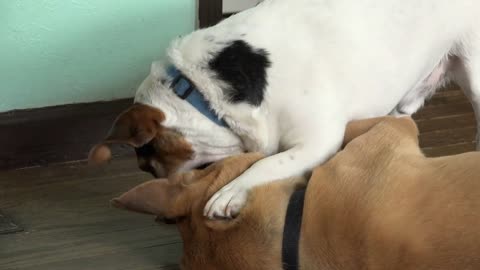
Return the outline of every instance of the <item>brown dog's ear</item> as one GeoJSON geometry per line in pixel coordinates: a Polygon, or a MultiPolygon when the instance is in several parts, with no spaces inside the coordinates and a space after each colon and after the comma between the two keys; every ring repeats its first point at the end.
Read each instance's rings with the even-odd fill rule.
{"type": "MultiPolygon", "coordinates": [[[[138,186],[125,193],[119,197],[112,200],[111,203],[115,207],[132,211],[160,216],[161,218],[173,219],[179,217],[185,217],[191,214],[191,209],[198,206],[203,207],[212,194],[217,191],[227,183],[236,178],[255,162],[264,157],[260,154],[256,153],[249,153],[232,157],[216,163],[202,170],[193,170],[188,172],[171,175],[168,179],[160,179],[149,181],[138,186]]],[[[228,223],[229,226],[235,223],[228,223]]]]}
{"type": "Polygon", "coordinates": [[[182,185],[175,184],[166,179],[157,179],[142,184],[125,193],[119,197],[112,200],[111,204],[115,207],[132,211],[142,213],[160,216],[168,218],[172,218],[181,217],[187,215],[188,208],[187,201],[187,193],[182,185]]]}
{"type": "Polygon", "coordinates": [[[350,142],[356,138],[368,132],[371,128],[384,121],[388,119],[394,117],[390,117],[386,116],[387,117],[382,117],[366,119],[362,120],[357,120],[349,122],[346,128],[342,148],[350,142]]]}
{"type": "Polygon", "coordinates": [[[417,144],[418,144],[418,139],[419,131],[417,126],[415,122],[411,117],[406,116],[404,117],[389,117],[382,122],[382,124],[383,124],[397,134],[402,136],[402,137],[410,139],[417,144]]]}
{"type": "Polygon", "coordinates": [[[356,138],[368,132],[375,127],[375,131],[383,130],[383,132],[391,132],[395,134],[401,134],[405,138],[411,138],[418,145],[418,135],[419,131],[414,121],[411,117],[402,117],[384,116],[386,117],[381,117],[362,120],[358,120],[350,122],[347,127],[344,137],[343,147],[356,138]]]}
{"type": "Polygon", "coordinates": [[[109,144],[127,144],[137,148],[142,146],[151,141],[162,129],[161,123],[165,120],[165,116],[161,111],[149,106],[141,104],[136,104],[122,113],[115,121],[106,139],[100,144],[94,146],[91,150],[89,156],[89,163],[94,164],[101,164],[111,159],[111,153],[109,146],[109,144]]]}

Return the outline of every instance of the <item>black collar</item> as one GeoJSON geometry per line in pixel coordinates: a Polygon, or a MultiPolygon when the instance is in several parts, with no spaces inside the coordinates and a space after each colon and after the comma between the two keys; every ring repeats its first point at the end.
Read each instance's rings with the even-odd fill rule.
{"type": "Polygon", "coordinates": [[[306,189],[304,188],[294,192],[290,198],[289,203],[287,210],[285,221],[283,236],[282,253],[282,262],[284,270],[299,270],[299,244],[302,221],[304,204],[305,195],[306,189]]]}

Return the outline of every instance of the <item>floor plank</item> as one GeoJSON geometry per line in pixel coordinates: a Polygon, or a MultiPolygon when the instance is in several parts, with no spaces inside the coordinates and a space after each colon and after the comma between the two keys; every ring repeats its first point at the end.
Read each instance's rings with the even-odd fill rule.
{"type": "Polygon", "coordinates": [[[473,109],[469,101],[458,87],[454,86],[447,90],[440,91],[429,100],[423,108],[413,116],[418,126],[420,133],[419,139],[422,149],[427,156],[433,157],[457,154],[475,150],[476,123],[473,109]]]}
{"type": "Polygon", "coordinates": [[[448,145],[433,147],[426,147],[422,149],[425,154],[426,155],[432,157],[438,157],[448,155],[452,155],[459,154],[467,152],[475,151],[475,147],[476,147],[475,143],[471,142],[466,142],[468,143],[460,143],[452,145],[448,145]]]}
{"type": "Polygon", "coordinates": [[[6,234],[18,232],[22,231],[23,229],[16,224],[12,221],[11,221],[9,217],[5,215],[0,212],[0,235],[2,234],[6,234]]]}
{"type": "Polygon", "coordinates": [[[109,207],[109,200],[136,185],[151,177],[138,171],[133,160],[119,160],[104,168],[94,169],[78,164],[38,168],[0,173],[0,208],[26,230],[21,233],[0,235],[0,269],[43,269],[47,270],[64,269],[177,269],[181,248],[181,240],[174,226],[160,225],[153,222],[153,217],[134,214],[109,207]]]}

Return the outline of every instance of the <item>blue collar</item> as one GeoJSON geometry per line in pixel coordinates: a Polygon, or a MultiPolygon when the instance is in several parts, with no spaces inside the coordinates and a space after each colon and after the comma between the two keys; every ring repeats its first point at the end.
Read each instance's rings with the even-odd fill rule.
{"type": "Polygon", "coordinates": [[[188,102],[189,103],[202,114],[215,123],[220,126],[224,127],[228,127],[225,121],[216,114],[211,108],[209,102],[205,98],[190,80],[179,71],[176,67],[172,65],[167,70],[167,74],[173,79],[170,86],[178,97],[188,102]]]}

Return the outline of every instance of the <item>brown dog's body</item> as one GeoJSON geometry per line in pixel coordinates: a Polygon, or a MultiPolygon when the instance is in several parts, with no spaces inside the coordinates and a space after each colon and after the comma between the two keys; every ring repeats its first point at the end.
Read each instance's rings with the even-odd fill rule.
{"type": "MultiPolygon", "coordinates": [[[[418,147],[417,128],[411,119],[384,118],[358,122],[350,125],[346,135],[347,146],[330,161],[314,170],[306,193],[300,243],[300,269],[356,269],[480,269],[480,152],[433,159],[425,158],[418,147]]],[[[256,188],[252,193],[247,205],[236,219],[229,221],[208,221],[202,215],[203,207],[212,194],[240,174],[261,157],[257,155],[247,155],[231,158],[203,170],[175,176],[169,180],[156,180],[135,188],[114,201],[115,205],[129,209],[178,219],[177,225],[184,240],[184,255],[182,263],[184,269],[281,269],[281,244],[286,210],[290,196],[297,187],[305,183],[304,179],[292,179],[288,181],[280,181],[256,188]]]]}

